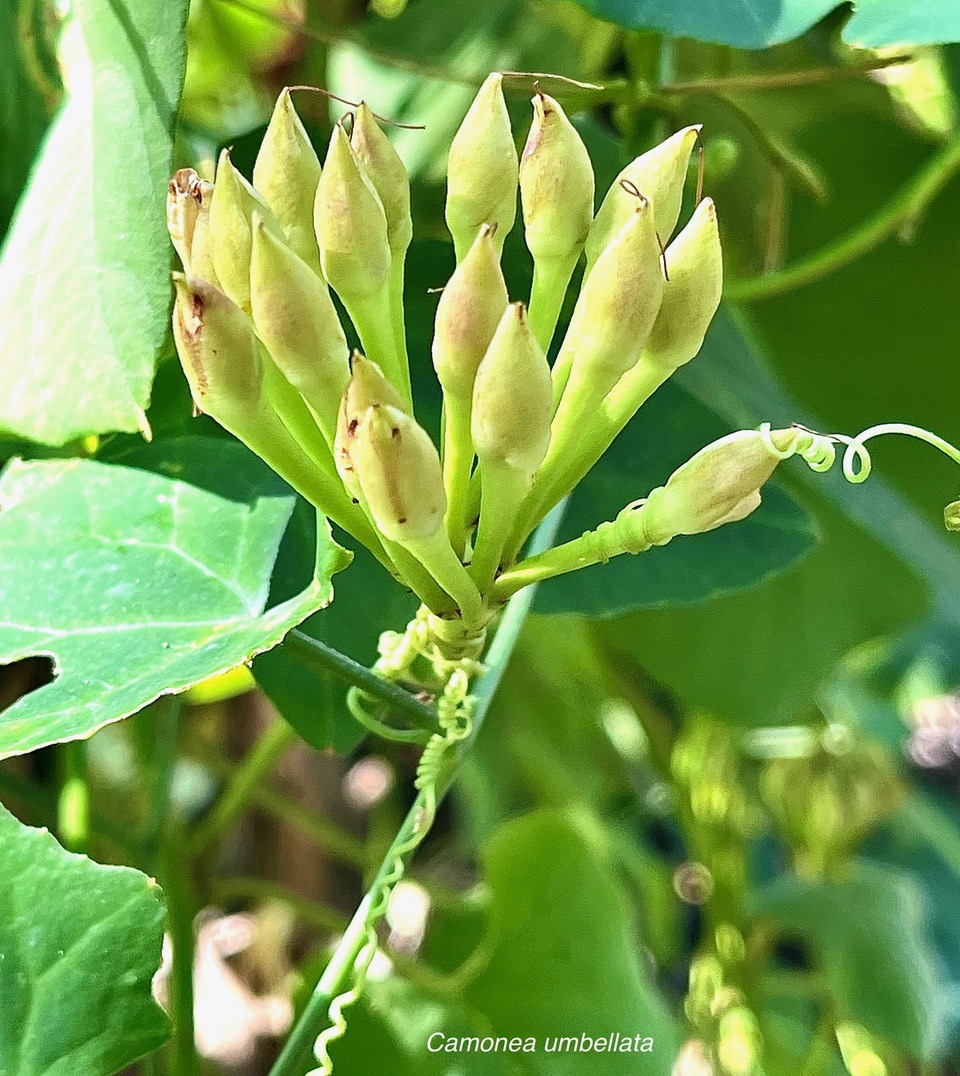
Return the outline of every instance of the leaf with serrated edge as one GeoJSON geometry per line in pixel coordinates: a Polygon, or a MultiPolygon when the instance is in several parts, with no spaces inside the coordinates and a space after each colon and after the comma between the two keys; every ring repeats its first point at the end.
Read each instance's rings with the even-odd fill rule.
{"type": "Polygon", "coordinates": [[[106,724],[132,714],[162,694],[174,693],[229,669],[276,645],[291,628],[332,599],[331,575],[347,565],[351,555],[334,542],[326,525],[321,528],[316,576],[303,592],[266,610],[272,565],[295,501],[292,491],[256,458],[234,442],[188,438],[172,449],[167,471],[175,477],[90,461],[12,462],[0,478],[0,664],[39,654],[53,657],[57,678],[0,713],[0,757],[31,751],[48,744],[87,737],[106,724]],[[192,471],[217,493],[185,480],[192,471]]]}
{"type": "Polygon", "coordinates": [[[169,1033],[166,1018],[151,996],[151,981],[160,964],[164,912],[161,893],[155,882],[138,871],[124,867],[98,865],[86,857],[66,852],[46,830],[26,827],[0,806],[0,1073],[10,1076],[69,1076],[112,1073],[161,1045],[169,1033]]]}

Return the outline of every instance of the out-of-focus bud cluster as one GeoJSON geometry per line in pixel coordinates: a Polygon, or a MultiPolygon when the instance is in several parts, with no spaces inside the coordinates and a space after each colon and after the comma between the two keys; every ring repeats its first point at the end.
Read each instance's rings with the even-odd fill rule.
{"type": "MultiPolygon", "coordinates": [[[[435,613],[482,627],[512,591],[528,581],[518,560],[526,539],[541,518],[580,481],[643,402],[678,368],[696,355],[720,298],[722,272],[716,212],[704,198],[675,236],[697,127],[687,127],[627,165],[595,209],[594,175],[587,148],[559,102],[537,90],[529,134],[519,155],[499,74],[485,80],[450,146],[446,214],[457,265],[438,303],[432,358],[443,392],[444,420],[439,449],[414,416],[403,306],[404,261],[412,236],[409,179],[388,135],[365,103],[334,126],[322,165],[286,91],[281,94],[248,183],[223,151],[212,184],[185,168],[170,181],[168,228],[184,269],[176,277],[175,339],[196,405],[256,451],[318,509],[362,542],[435,613]],[[500,263],[503,244],[517,217],[518,196],[525,238],[534,264],[533,290],[522,302],[509,295],[500,263]],[[559,317],[577,262],[586,266],[572,317],[562,338],[554,342],[559,317]],[[357,337],[361,349],[350,356],[348,335],[357,337]]],[[[595,532],[594,559],[642,549],[743,518],[759,504],[759,490],[789,448],[785,434],[738,433],[701,452],[647,498],[595,532]]]]}

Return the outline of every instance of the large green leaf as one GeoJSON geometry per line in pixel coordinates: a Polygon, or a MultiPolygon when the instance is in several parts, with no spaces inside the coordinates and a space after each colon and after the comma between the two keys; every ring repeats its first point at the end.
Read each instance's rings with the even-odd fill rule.
{"type": "Polygon", "coordinates": [[[750,49],[766,47],[798,36],[837,6],[835,0],[666,0],[577,0],[587,10],[601,18],[632,29],[654,29],[673,36],[687,37],[750,49]]]}
{"type": "Polygon", "coordinates": [[[653,1038],[653,1052],[621,1054],[622,1071],[640,1071],[656,1076],[669,1076],[677,1050],[676,1029],[658,993],[644,969],[640,947],[630,925],[623,894],[601,854],[562,813],[544,809],[506,824],[490,840],[481,855],[486,879],[491,891],[490,934],[484,943],[490,959],[466,988],[463,996],[501,1035],[532,1036],[538,1041],[537,1054],[517,1055],[530,1061],[529,1071],[557,1076],[595,1073],[599,1062],[612,1060],[597,1053],[546,1052],[546,1040],[558,1037],[608,1037],[617,1032],[625,1039],[653,1038]]]}
{"type": "MultiPolygon", "coordinates": [[[[537,593],[536,610],[547,613],[580,613],[592,616],[613,616],[634,610],[696,603],[724,593],[753,586],[789,567],[815,547],[817,537],[810,517],[780,488],[768,485],[761,508],[744,521],[701,535],[680,538],[638,556],[622,555],[606,563],[574,572],[545,583],[537,593]]],[[[729,432],[729,426],[682,390],[669,383],[649,400],[604,457],[603,463],[577,487],[566,510],[558,541],[569,540],[615,516],[622,507],[663,484],[672,472],[707,443],[729,432]]]]}
{"type": "Polygon", "coordinates": [[[170,249],[165,227],[165,189],[172,165],[172,136],[183,75],[186,0],[155,2],[76,0],[62,36],[61,62],[70,93],[50,130],[29,187],[18,208],[0,263],[0,429],[57,445],[90,432],[136,430],[143,425],[155,363],[168,331],[170,249]]]}
{"type": "Polygon", "coordinates": [[[931,44],[960,41],[960,7],[952,0],[857,0],[855,12],[844,32],[844,38],[851,45],[861,48],[878,48],[901,44],[931,44]]]}
{"type": "Polygon", "coordinates": [[[928,1056],[941,1037],[939,996],[944,987],[937,959],[930,942],[922,893],[909,874],[866,862],[856,864],[856,873],[841,882],[819,883],[786,876],[771,884],[757,899],[757,912],[808,938],[817,952],[841,1018],[856,1020],[871,1032],[918,1056],[928,1056]]]}
{"type": "Polygon", "coordinates": [[[0,805],[0,1071],[6,1076],[75,1076],[112,1073],[159,1046],[167,1036],[167,1021],[151,996],[151,981],[160,964],[164,913],[159,887],[142,873],[125,867],[106,867],[63,850],[47,831],[25,827],[0,805]]]}
{"type": "Polygon", "coordinates": [[[0,479],[0,609],[0,661],[13,661],[31,654],[51,655],[58,674],[54,682],[23,698],[0,715],[0,756],[28,751],[50,743],[88,736],[105,724],[131,714],[164,693],[175,692],[232,667],[277,644],[288,630],[332,598],[331,575],[348,564],[349,554],[334,543],[326,527],[319,536],[316,575],[304,591],[271,608],[266,607],[274,558],[294,505],[294,493],[259,460],[233,441],[186,438],[145,449],[136,460],[153,471],[86,461],[13,462],[0,479]]]}

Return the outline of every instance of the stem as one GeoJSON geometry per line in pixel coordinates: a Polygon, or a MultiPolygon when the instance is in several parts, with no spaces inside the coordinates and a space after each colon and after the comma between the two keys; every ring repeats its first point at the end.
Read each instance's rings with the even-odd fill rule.
{"type": "MultiPolygon", "coordinates": [[[[427,798],[424,791],[420,791],[399,830],[377,874],[340,941],[269,1076],[299,1076],[317,1036],[327,1022],[327,1014],[331,1001],[340,994],[351,976],[358,957],[367,942],[371,894],[381,893],[389,878],[394,875],[399,849],[409,846],[410,840],[418,834],[427,798]]],[[[535,590],[532,586],[509,602],[486,657],[487,672],[479,680],[473,693],[476,701],[471,735],[461,743],[457,758],[458,763],[469,749],[480,730],[532,603],[535,590]]],[[[559,507],[539,527],[532,544],[536,551],[548,548],[554,539],[563,510],[559,507]]],[[[436,792],[436,805],[441,802],[455,779],[457,764],[448,769],[436,792]]],[[[401,866],[405,861],[405,855],[399,855],[401,866]]],[[[386,911],[382,901],[380,915],[386,911]]]]}
{"type": "Polygon", "coordinates": [[[852,439],[841,435],[830,435],[847,446],[842,465],[844,477],[852,483],[860,483],[868,478],[871,468],[870,458],[864,447],[866,442],[873,438],[888,434],[898,434],[915,438],[939,450],[960,466],[960,450],[939,436],[915,425],[903,423],[882,423],[868,428],[852,439]]]}
{"type": "Polygon", "coordinates": [[[361,298],[352,298],[349,304],[345,300],[344,305],[358,333],[365,356],[378,363],[384,375],[399,392],[409,412],[413,413],[412,395],[407,357],[398,340],[398,325],[394,315],[395,291],[399,285],[402,300],[403,277],[401,264],[398,282],[396,272],[392,271],[389,281],[374,295],[361,298]]]}
{"type": "Polygon", "coordinates": [[[514,524],[519,507],[530,489],[530,483],[526,476],[518,475],[514,469],[505,465],[497,465],[481,462],[481,504],[480,517],[470,570],[472,576],[481,592],[486,593],[492,585],[501,564],[506,541],[514,524]]]}
{"type": "Polygon", "coordinates": [[[528,310],[528,322],[533,334],[545,353],[549,351],[570,280],[580,255],[579,249],[573,257],[545,260],[535,260],[531,294],[528,310]]]}
{"type": "Polygon", "coordinates": [[[473,579],[454,551],[445,530],[441,528],[432,537],[408,541],[408,548],[427,569],[440,585],[456,602],[466,626],[482,626],[486,619],[481,595],[473,579]]]}
{"type": "Polygon", "coordinates": [[[298,629],[293,629],[285,638],[282,645],[297,662],[314,671],[336,678],[360,689],[364,694],[378,698],[419,728],[434,731],[437,726],[436,714],[433,708],[421,702],[412,694],[397,684],[383,679],[361,664],[298,629]]]}
{"type": "Polygon", "coordinates": [[[195,1076],[197,1068],[194,1025],[194,972],[195,938],[194,923],[196,904],[192,888],[190,858],[186,851],[189,843],[181,831],[172,827],[168,830],[162,853],[162,883],[167,905],[167,926],[171,949],[171,966],[168,984],[168,994],[173,1033],[170,1045],[169,1073],[173,1076],[195,1076]]]}
{"type": "Polygon", "coordinates": [[[60,761],[62,769],[62,778],[57,807],[57,825],[58,835],[64,847],[71,851],[80,852],[87,851],[90,835],[90,792],[86,771],[86,744],[82,740],[63,743],[60,748],[60,761]]]}
{"type": "Polygon", "coordinates": [[[261,901],[272,900],[285,904],[297,914],[299,918],[320,930],[331,934],[341,932],[347,927],[347,920],[342,914],[310,900],[292,889],[267,880],[242,877],[216,879],[212,884],[212,896],[218,902],[227,904],[236,901],[257,900],[261,901]]]}
{"type": "Polygon", "coordinates": [[[402,394],[412,402],[412,390],[406,339],[404,305],[404,290],[405,254],[394,254],[392,261],[390,278],[388,284],[392,327],[396,350],[400,360],[400,365],[403,381],[402,394]]]}
{"type": "Polygon", "coordinates": [[[728,280],[724,286],[724,297],[737,302],[751,301],[783,293],[816,281],[844,266],[867,252],[894,233],[903,225],[913,223],[926,209],[960,167],[960,138],[955,138],[940,149],[894,196],[873,215],[837,239],[810,255],[779,271],[752,278],[728,280]]]}
{"type": "Polygon", "coordinates": [[[280,758],[297,739],[297,734],[285,720],[277,719],[260,738],[235,772],[214,807],[192,835],[190,846],[193,855],[198,856],[211,844],[215,842],[243,811],[253,791],[268,775],[280,758]]]}
{"type": "Polygon", "coordinates": [[[447,502],[446,527],[451,544],[458,555],[462,555],[466,547],[468,525],[470,477],[474,459],[474,450],[471,435],[472,400],[444,392],[444,431],[443,476],[447,502]]]}

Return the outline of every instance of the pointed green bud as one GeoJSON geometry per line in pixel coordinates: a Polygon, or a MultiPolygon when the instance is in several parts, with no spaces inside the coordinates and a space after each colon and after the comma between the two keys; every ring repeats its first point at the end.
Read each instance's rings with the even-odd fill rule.
{"type": "Polygon", "coordinates": [[[404,402],[392,384],[386,379],[377,363],[355,351],[350,361],[350,377],[338,410],[336,433],[334,445],[334,458],[337,470],[345,486],[354,498],[360,498],[360,489],[352,458],[352,449],[360,423],[367,410],[373,407],[389,406],[399,410],[405,410],[404,402]]]}
{"type": "Polygon", "coordinates": [[[314,202],[321,172],[320,162],[293,104],[289,90],[285,88],[279,96],[254,166],[253,185],[270,207],[284,231],[292,249],[313,271],[320,273],[319,254],[313,221],[314,202]]]}
{"type": "Polygon", "coordinates": [[[239,173],[230,160],[229,151],[224,149],[219,159],[210,212],[210,233],[213,263],[220,284],[227,296],[245,312],[250,313],[250,264],[252,245],[252,213],[257,211],[277,237],[283,238],[282,230],[268,206],[244,177],[239,173]]]}
{"type": "Polygon", "coordinates": [[[656,229],[662,243],[667,243],[677,223],[682,199],[684,181],[693,148],[701,128],[697,125],[685,128],[637,158],[623,169],[608,191],[598,212],[585,245],[588,270],[598,258],[602,250],[620,230],[633,211],[638,191],[653,203],[656,229]]]}
{"type": "Polygon", "coordinates": [[[379,530],[387,539],[402,544],[431,538],[441,530],[446,506],[439,456],[428,434],[404,411],[387,405],[369,407],[360,420],[355,433],[351,454],[362,491],[379,530]]]}
{"type": "Polygon", "coordinates": [[[944,525],[948,531],[956,532],[960,531],[960,501],[955,501],[948,505],[944,510],[944,525]]]}
{"type": "Polygon", "coordinates": [[[634,366],[653,327],[663,298],[665,285],[652,204],[645,199],[638,199],[630,216],[619,233],[604,250],[583,286],[562,349],[558,369],[569,361],[572,365],[567,391],[588,387],[594,397],[603,398],[624,372],[634,366]]]}
{"type": "Polygon", "coordinates": [[[448,160],[447,195],[445,217],[453,239],[458,263],[465,256],[482,224],[496,224],[495,243],[499,251],[515,220],[519,169],[517,153],[502,90],[502,76],[491,73],[480,88],[452,142],[448,160]]]}
{"type": "Polygon", "coordinates": [[[653,491],[637,515],[647,539],[654,545],[663,545],[679,534],[699,534],[745,518],[761,504],[760,489],[773,474],[784,453],[789,453],[800,434],[797,429],[784,429],[765,435],[755,430],[735,432],[705,447],[672,474],[665,486],[653,491]]]}
{"type": "Polygon", "coordinates": [[[519,169],[519,182],[527,247],[535,259],[567,258],[580,255],[593,220],[594,174],[589,155],[578,133],[554,98],[538,92],[533,98],[534,119],[522,156],[519,169]]]}
{"type": "Polygon", "coordinates": [[[258,214],[254,214],[251,271],[251,298],[253,319],[257,334],[288,381],[299,391],[311,408],[328,443],[332,443],[336,427],[338,410],[350,377],[347,341],[326,285],[306,263],[271,233],[258,214]]]}
{"type": "Polygon", "coordinates": [[[690,220],[666,250],[665,260],[668,277],[661,306],[646,346],[647,355],[658,365],[674,370],[689,361],[699,352],[707,330],[719,305],[722,291],[722,256],[715,204],[706,197],[700,202],[690,220]]]}
{"type": "Polygon", "coordinates": [[[393,254],[402,256],[409,246],[413,235],[410,201],[410,184],[406,169],[391,140],[382,129],[366,103],[362,101],[355,112],[351,141],[353,149],[382,203],[387,223],[388,243],[393,254]]]}
{"type": "Polygon", "coordinates": [[[175,343],[197,410],[208,414],[232,431],[246,410],[255,408],[261,396],[264,372],[258,344],[249,319],[221,290],[208,282],[200,280],[189,281],[182,274],[174,273],[173,277],[176,293],[172,324],[175,343]]]}
{"type": "Polygon", "coordinates": [[[212,262],[209,238],[209,222],[213,185],[205,181],[192,169],[180,169],[173,176],[168,187],[167,210],[167,223],[169,234],[187,275],[192,278],[201,279],[214,283],[218,282],[212,262]]]}
{"type": "Polygon", "coordinates": [[[503,466],[531,480],[547,450],[553,406],[549,365],[529,326],[524,305],[515,303],[507,306],[477,372],[474,388],[471,428],[473,441],[481,465],[503,466]]]}
{"type": "Polygon", "coordinates": [[[362,299],[378,293],[387,281],[391,263],[386,219],[381,201],[350,145],[349,137],[339,122],[334,128],[317,190],[314,219],[323,273],[330,285],[348,305],[354,299],[362,299]]]}
{"type": "Polygon", "coordinates": [[[509,301],[496,247],[493,242],[494,226],[483,225],[465,258],[461,261],[441,294],[437,310],[432,351],[433,362],[438,378],[446,393],[468,401],[471,397],[477,370],[509,301]]]}

